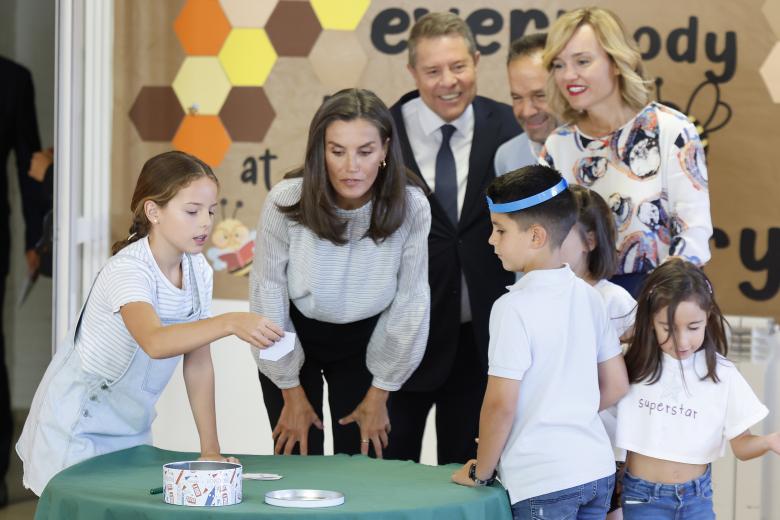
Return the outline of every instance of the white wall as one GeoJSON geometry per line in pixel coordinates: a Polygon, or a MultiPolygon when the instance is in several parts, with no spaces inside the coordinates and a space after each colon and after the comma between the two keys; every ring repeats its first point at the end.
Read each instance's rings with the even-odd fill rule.
{"type": "MultiPolygon", "coordinates": [[[[271,454],[273,450],[270,427],[265,410],[255,362],[250,353],[248,345],[233,336],[216,342],[212,346],[212,355],[215,371],[218,432],[223,453],[230,454],[271,454]]],[[[198,436],[187,399],[180,364],[157,404],[158,417],[153,425],[154,445],[161,448],[182,451],[199,451],[198,436]]],[[[428,420],[423,446],[422,463],[432,464],[436,463],[434,422],[431,415],[428,420]]],[[[233,300],[213,300],[212,309],[214,314],[248,310],[248,302],[233,300]]],[[[329,428],[332,419],[327,409],[324,414],[326,454],[332,453],[332,438],[329,428]]],[[[327,394],[322,401],[327,402],[327,394]]]]}
{"type": "MultiPolygon", "coordinates": [[[[23,307],[16,306],[26,272],[24,252],[23,220],[21,214],[21,203],[16,175],[15,159],[12,155],[9,161],[9,190],[12,212],[10,220],[12,232],[11,267],[6,283],[6,290],[3,314],[6,344],[6,361],[10,374],[12,407],[16,409],[28,408],[37,385],[50,358],[51,346],[51,280],[40,278],[23,307]]],[[[35,87],[37,116],[42,146],[51,146],[53,141],[55,4],[52,0],[2,0],[0,11],[0,54],[24,65],[31,71],[35,87]]]]}

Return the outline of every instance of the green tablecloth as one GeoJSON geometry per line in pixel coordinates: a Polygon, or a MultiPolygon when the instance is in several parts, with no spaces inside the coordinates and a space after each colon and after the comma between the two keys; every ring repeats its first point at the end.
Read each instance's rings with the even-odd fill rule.
{"type": "Polygon", "coordinates": [[[449,482],[456,465],[433,467],[408,462],[376,460],[361,456],[241,456],[245,472],[279,473],[285,477],[278,481],[243,480],[243,501],[240,505],[212,508],[165,505],[161,494],[149,495],[149,489],[162,485],[162,467],[165,463],[194,459],[196,454],[166,451],[149,446],[140,446],[88,460],[65,470],[54,477],[43,492],[36,511],[35,519],[76,519],[81,520],[218,518],[247,519],[293,517],[297,520],[313,518],[345,519],[464,520],[469,519],[512,520],[507,493],[500,486],[485,488],[466,488],[449,482]],[[345,504],[336,507],[315,509],[281,508],[264,504],[264,494],[268,491],[291,488],[323,489],[339,491],[345,494],[345,504]]]}

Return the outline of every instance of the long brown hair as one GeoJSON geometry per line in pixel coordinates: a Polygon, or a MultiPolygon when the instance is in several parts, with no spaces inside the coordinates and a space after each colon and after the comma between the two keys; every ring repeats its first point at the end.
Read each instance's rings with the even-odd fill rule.
{"type": "Polygon", "coordinates": [[[616,241],[617,234],[613,214],[606,202],[597,192],[578,185],[570,185],[569,188],[574,196],[578,209],[577,225],[575,227],[583,242],[587,244],[587,233],[593,232],[596,243],[594,249],[589,252],[587,260],[588,270],[591,276],[598,280],[610,278],[617,271],[618,259],[616,241]]]}
{"type": "Polygon", "coordinates": [[[112,247],[112,256],[128,245],[148,235],[151,227],[150,223],[145,213],[144,205],[146,201],[152,201],[163,208],[180,190],[199,178],[208,177],[219,187],[219,181],[212,170],[206,163],[194,156],[180,151],[170,151],[154,156],[146,161],[139,176],[131,202],[130,207],[133,216],[128,237],[114,243],[112,247]]]}
{"type": "Polygon", "coordinates": [[[392,235],[401,225],[406,215],[406,200],[405,189],[408,184],[422,186],[416,176],[405,167],[392,117],[386,106],[373,92],[363,89],[352,88],[342,90],[325,100],[315,114],[310,125],[304,166],[286,174],[285,178],[303,177],[301,199],[290,206],[279,206],[280,211],[296,222],[307,227],[321,238],[340,245],[347,241],[343,236],[346,224],[336,211],[335,192],[329,180],[325,158],[325,133],[330,124],[336,121],[351,121],[362,118],[377,127],[382,143],[389,143],[384,166],[380,167],[372,188],[372,213],[370,226],[366,235],[377,243],[392,235]]]}
{"type": "Polygon", "coordinates": [[[630,383],[646,382],[651,385],[660,379],[662,372],[662,351],[654,330],[654,316],[666,306],[669,326],[669,333],[675,345],[674,318],[678,305],[685,301],[695,301],[707,314],[704,341],[697,351],[704,350],[707,368],[707,372],[701,379],[709,378],[714,382],[720,382],[717,373],[718,354],[727,356],[726,322],[714,298],[711,282],[700,268],[690,262],[677,258],[671,258],[653,271],[647,278],[638,299],[634,333],[625,356],[630,383]]]}

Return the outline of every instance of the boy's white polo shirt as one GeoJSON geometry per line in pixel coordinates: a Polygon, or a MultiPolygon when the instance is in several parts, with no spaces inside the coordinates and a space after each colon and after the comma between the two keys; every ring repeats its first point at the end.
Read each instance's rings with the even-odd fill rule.
{"type": "Polygon", "coordinates": [[[565,266],[558,269],[530,271],[493,305],[490,320],[489,375],[521,381],[515,418],[498,467],[502,482],[509,492],[511,503],[584,484],[613,474],[615,470],[612,448],[598,414],[600,398],[597,365],[621,353],[619,342],[599,293],[565,266]]]}

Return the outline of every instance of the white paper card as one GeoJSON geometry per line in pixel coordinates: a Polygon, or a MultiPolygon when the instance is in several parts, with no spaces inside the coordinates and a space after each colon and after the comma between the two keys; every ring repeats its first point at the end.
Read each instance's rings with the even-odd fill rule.
{"type": "Polygon", "coordinates": [[[278,480],[284,477],[278,474],[266,473],[243,473],[243,478],[253,480],[278,480]]]}
{"type": "Polygon", "coordinates": [[[285,331],[285,335],[271,346],[267,348],[259,350],[259,358],[272,361],[276,361],[278,360],[287,354],[293,351],[295,343],[296,335],[294,332],[285,331]]]}

